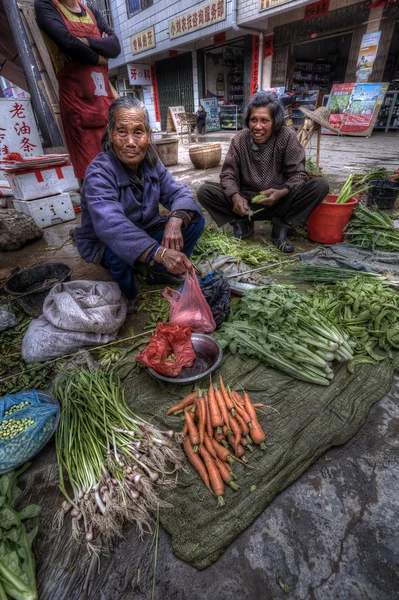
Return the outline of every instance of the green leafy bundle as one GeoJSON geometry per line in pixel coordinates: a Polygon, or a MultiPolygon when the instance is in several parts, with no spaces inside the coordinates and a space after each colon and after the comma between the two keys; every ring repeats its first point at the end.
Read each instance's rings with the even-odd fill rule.
{"type": "Polygon", "coordinates": [[[222,228],[218,228],[214,225],[210,224],[205,229],[201,237],[197,243],[191,259],[198,263],[205,262],[214,258],[220,255],[225,255],[234,257],[244,262],[251,267],[256,267],[268,264],[277,263],[282,261],[282,254],[273,246],[265,242],[252,242],[239,240],[233,237],[231,233],[222,228]]]}
{"type": "Polygon", "coordinates": [[[0,600],[5,600],[9,597],[18,600],[37,600],[35,573],[35,560],[31,548],[33,540],[37,532],[37,527],[27,533],[22,521],[38,516],[40,512],[40,507],[36,505],[31,505],[19,512],[15,511],[14,504],[20,495],[21,491],[16,484],[16,480],[20,472],[13,471],[0,477],[0,600]]]}
{"type": "Polygon", "coordinates": [[[228,347],[234,353],[238,351],[242,354],[259,358],[268,364],[298,379],[321,385],[327,386],[334,376],[331,364],[335,360],[344,361],[352,358],[352,354],[349,337],[318,310],[310,308],[307,301],[289,286],[271,286],[252,290],[234,304],[234,308],[228,322],[223,324],[215,335],[220,340],[223,347],[228,347]]]}
{"type": "Polygon", "coordinates": [[[398,251],[399,247],[399,229],[396,229],[392,220],[382,210],[371,210],[366,207],[364,203],[361,202],[355,207],[354,212],[345,233],[345,241],[353,246],[357,246],[363,249],[389,252],[398,251]]]}
{"type": "Polygon", "coordinates": [[[354,353],[354,360],[348,363],[349,370],[353,372],[355,364],[372,363],[386,358],[386,353],[390,354],[391,349],[399,349],[399,295],[395,290],[386,287],[379,281],[373,281],[361,275],[352,280],[339,282],[333,285],[327,285],[319,284],[309,291],[312,308],[322,312],[345,330],[355,342],[354,353]],[[375,352],[376,347],[385,354],[381,355],[375,352]]]}

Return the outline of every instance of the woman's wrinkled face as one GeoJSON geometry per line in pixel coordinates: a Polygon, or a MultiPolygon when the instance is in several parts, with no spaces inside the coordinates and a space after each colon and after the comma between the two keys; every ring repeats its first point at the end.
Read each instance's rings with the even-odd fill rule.
{"type": "Polygon", "coordinates": [[[268,140],[271,135],[273,131],[273,122],[271,114],[269,108],[265,107],[254,107],[252,109],[249,121],[249,129],[253,139],[255,143],[260,144],[264,143],[268,140]]]}
{"type": "Polygon", "coordinates": [[[143,112],[138,109],[118,109],[115,114],[115,128],[109,133],[112,141],[115,153],[121,162],[125,164],[133,171],[137,171],[138,166],[143,160],[146,154],[149,141],[149,136],[145,128],[145,118],[143,112]]]}

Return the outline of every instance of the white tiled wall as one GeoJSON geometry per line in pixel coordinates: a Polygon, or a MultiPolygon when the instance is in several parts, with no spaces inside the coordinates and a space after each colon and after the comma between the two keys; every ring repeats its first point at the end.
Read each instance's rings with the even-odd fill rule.
{"type": "Polygon", "coordinates": [[[113,15],[115,30],[121,42],[122,52],[118,59],[110,61],[108,65],[111,69],[119,65],[133,60],[133,56],[131,52],[131,36],[132,36],[149,27],[154,26],[155,31],[156,47],[134,56],[134,60],[142,62],[152,55],[167,51],[172,48],[177,48],[201,39],[205,36],[210,36],[217,32],[231,27],[231,0],[226,1],[226,19],[220,22],[176,39],[171,42],[169,38],[168,22],[172,19],[201,5],[205,1],[187,0],[154,0],[153,6],[146,9],[129,18],[128,18],[125,0],[110,0],[111,10],[113,15]]]}

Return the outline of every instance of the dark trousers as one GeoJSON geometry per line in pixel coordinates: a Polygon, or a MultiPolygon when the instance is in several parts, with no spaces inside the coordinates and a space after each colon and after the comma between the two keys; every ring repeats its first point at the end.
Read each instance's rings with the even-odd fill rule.
{"type": "Polygon", "coordinates": [[[201,120],[203,119],[197,121],[198,134],[202,134],[202,132],[205,127],[205,120],[201,120]]]}
{"type": "MultiPolygon", "coordinates": [[[[131,266],[126,263],[115,254],[106,246],[101,262],[101,265],[107,269],[114,281],[118,283],[123,294],[130,300],[134,299],[137,295],[138,291],[133,277],[137,274],[137,268],[131,266]]],[[[202,216],[199,221],[191,224],[188,228],[182,231],[184,242],[182,251],[189,259],[193,251],[196,243],[204,229],[205,220],[202,216]]],[[[156,231],[146,231],[150,236],[159,243],[161,243],[165,229],[159,229],[156,231]]],[[[162,265],[155,263],[151,270],[158,272],[167,272],[166,268],[162,265]]]]}
{"type": "MultiPolygon", "coordinates": [[[[276,222],[280,221],[301,227],[305,226],[309,216],[314,209],[323,201],[329,190],[329,186],[326,179],[317,177],[309,180],[305,183],[297,190],[290,193],[272,206],[266,206],[252,217],[252,220],[260,221],[267,220],[276,222]]],[[[218,226],[224,225],[235,219],[245,219],[233,212],[233,201],[227,197],[219,184],[210,182],[202,185],[197,192],[198,201],[206,209],[218,226]]],[[[259,210],[263,206],[256,204],[250,204],[250,208],[255,211],[259,210]]]]}

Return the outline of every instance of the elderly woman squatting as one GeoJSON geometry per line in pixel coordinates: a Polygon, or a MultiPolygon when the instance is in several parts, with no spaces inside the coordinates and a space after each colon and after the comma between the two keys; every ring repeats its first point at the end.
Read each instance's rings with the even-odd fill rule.
{"type": "Polygon", "coordinates": [[[284,125],[284,109],[274,96],[260,91],[251,100],[247,106],[244,115],[245,128],[234,136],[224,162],[220,176],[220,183],[207,183],[200,187],[197,194],[199,200],[219,226],[231,223],[234,227],[234,236],[238,238],[248,237],[254,230],[253,220],[269,220],[273,222],[271,241],[284,252],[291,252],[295,249],[287,237],[290,228],[294,226],[304,227],[310,214],[319,205],[328,192],[328,184],[324,178],[313,178],[309,180],[305,170],[305,151],[297,139],[294,131],[284,125]],[[265,199],[251,206],[251,199],[260,194],[268,195],[265,199]],[[247,214],[250,209],[256,211],[263,207],[262,211],[255,213],[250,221],[247,214]]]}
{"type": "Polygon", "coordinates": [[[74,231],[79,253],[86,261],[104,266],[129,300],[133,300],[137,294],[134,278],[140,264],[148,264],[147,283],[159,283],[180,284],[183,276],[192,266],[189,258],[204,228],[204,218],[189,189],[185,186],[177,183],[159,159],[150,140],[150,127],[146,107],[135,98],[123,97],[115,101],[109,109],[109,122],[102,141],[102,151],[92,162],[88,168],[84,181],[81,198],[82,210],[82,225],[74,231]],[[159,215],[159,203],[171,211],[170,218],[159,215]]]}

